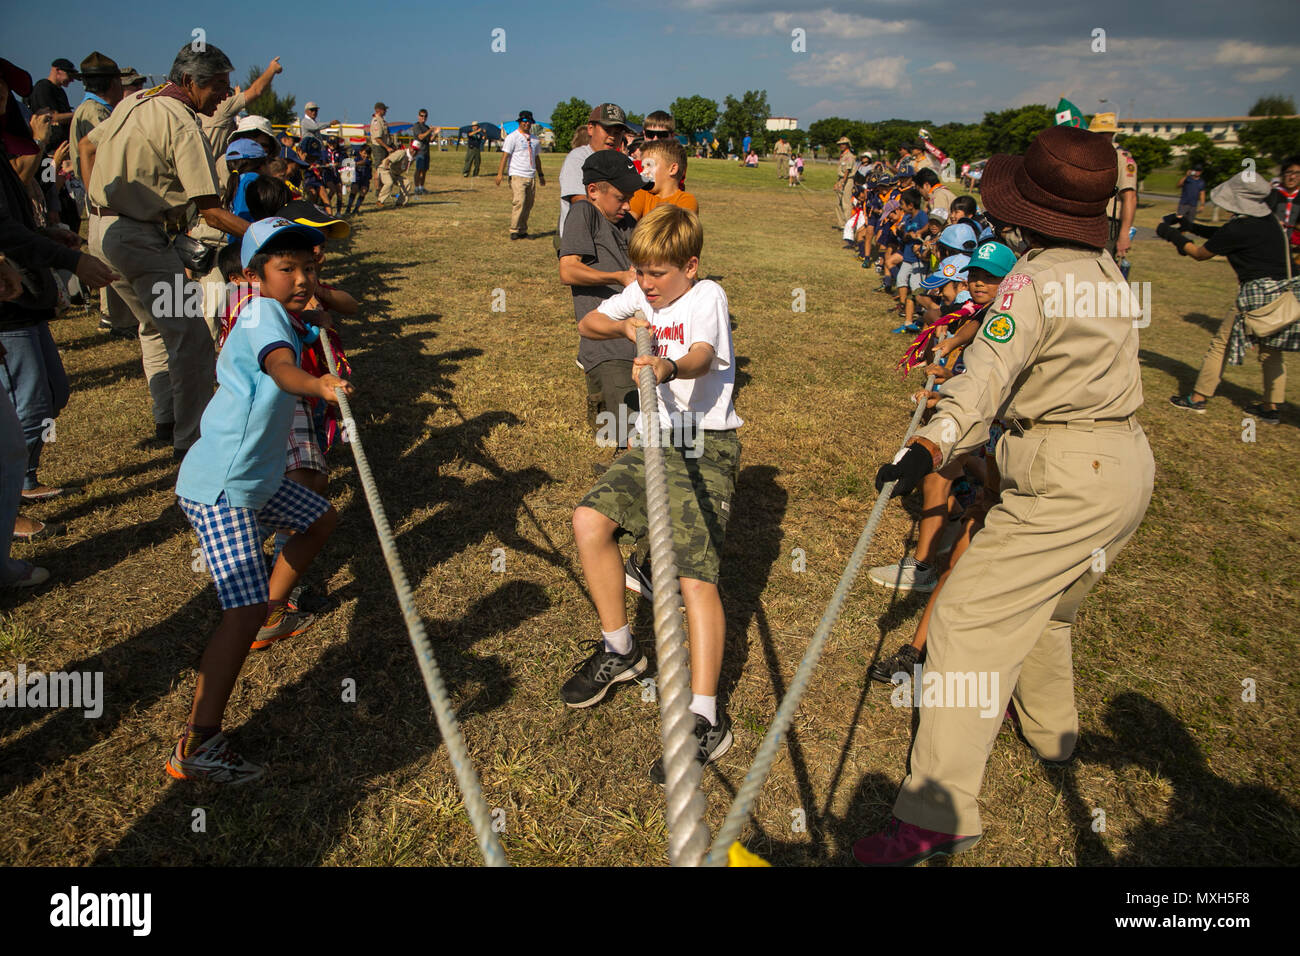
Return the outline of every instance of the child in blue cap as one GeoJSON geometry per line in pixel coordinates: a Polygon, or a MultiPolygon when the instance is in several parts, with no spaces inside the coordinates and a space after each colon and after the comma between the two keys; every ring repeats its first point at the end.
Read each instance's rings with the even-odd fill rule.
{"type": "Polygon", "coordinates": [[[298,366],[303,343],[286,310],[303,310],[317,289],[314,247],[325,241],[321,231],[280,218],[268,218],[252,224],[242,238],[241,259],[246,280],[259,283],[259,294],[247,300],[215,366],[219,388],[203,413],[200,439],[188,450],[180,469],[176,491],[180,506],[198,534],[203,558],[213,577],[224,614],[200,661],[197,687],[188,723],[165,766],[172,778],[238,784],[262,777],[264,768],[236,754],[220,729],[226,705],[249,648],[261,648],[306,629],[311,616],[286,612],[286,602],[300,574],[307,569],[336,526],[337,514],[325,498],[285,477],[285,451],[297,396],[337,403],[337,391],[351,395],[351,385],[333,375],[313,376],[298,366]],[[269,575],[262,549],[262,527],[295,531],[269,575]]]}

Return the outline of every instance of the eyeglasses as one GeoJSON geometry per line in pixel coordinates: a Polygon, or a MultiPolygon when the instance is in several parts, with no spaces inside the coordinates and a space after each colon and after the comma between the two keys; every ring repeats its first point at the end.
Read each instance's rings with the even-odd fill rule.
{"type": "Polygon", "coordinates": [[[643,137],[648,140],[653,139],[665,139],[672,138],[674,134],[667,130],[657,130],[645,129],[643,133],[643,137]]]}

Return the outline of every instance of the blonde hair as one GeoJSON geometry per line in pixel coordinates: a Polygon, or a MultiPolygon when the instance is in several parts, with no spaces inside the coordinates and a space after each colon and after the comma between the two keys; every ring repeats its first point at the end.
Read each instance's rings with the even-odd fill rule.
{"type": "Polygon", "coordinates": [[[629,244],[628,253],[631,263],[639,265],[669,265],[683,269],[691,259],[700,256],[703,244],[703,232],[697,214],[668,202],[657,206],[640,220],[633,233],[629,244]]]}
{"type": "Polygon", "coordinates": [[[678,164],[678,181],[685,178],[687,163],[687,157],[685,149],[676,139],[652,139],[646,140],[642,148],[642,160],[654,156],[660,156],[666,165],[678,164]]]}

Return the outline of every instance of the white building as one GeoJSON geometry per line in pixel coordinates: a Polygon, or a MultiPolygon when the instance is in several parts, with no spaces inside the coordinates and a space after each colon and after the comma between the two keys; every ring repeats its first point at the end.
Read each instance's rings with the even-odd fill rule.
{"type": "MultiPolygon", "coordinates": [[[[1163,118],[1119,119],[1117,123],[1120,133],[1152,136],[1165,140],[1171,140],[1184,133],[1195,131],[1204,133],[1219,146],[1234,146],[1238,144],[1238,132],[1246,125],[1267,117],[1239,116],[1235,117],[1201,118],[1163,118]]],[[[1297,116],[1286,117],[1294,120],[1297,116]]]]}
{"type": "Polygon", "coordinates": [[[765,128],[770,131],[790,131],[798,128],[798,122],[796,118],[788,117],[768,117],[765,122],[765,128]]]}

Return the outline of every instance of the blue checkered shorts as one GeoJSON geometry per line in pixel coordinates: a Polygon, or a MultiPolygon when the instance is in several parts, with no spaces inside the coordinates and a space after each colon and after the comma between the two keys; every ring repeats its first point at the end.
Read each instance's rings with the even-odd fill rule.
{"type": "Polygon", "coordinates": [[[272,498],[259,510],[230,506],[224,491],[215,505],[203,504],[181,497],[177,501],[198,534],[203,557],[212,575],[222,609],[229,609],[267,602],[269,595],[269,577],[262,545],[265,534],[261,528],[304,532],[331,507],[326,499],[305,487],[285,478],[272,498]]]}

